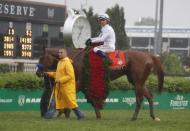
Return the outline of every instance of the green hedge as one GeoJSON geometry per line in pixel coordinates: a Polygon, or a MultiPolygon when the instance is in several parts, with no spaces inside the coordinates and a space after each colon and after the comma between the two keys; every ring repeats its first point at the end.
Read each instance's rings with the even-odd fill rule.
{"type": "Polygon", "coordinates": [[[3,73],[1,74],[0,75],[0,88],[4,88],[21,89],[28,89],[32,90],[41,88],[42,86],[43,88],[43,80],[42,78],[38,78],[35,74],[29,73],[3,73]]]}
{"type": "MultiPolygon", "coordinates": [[[[43,79],[38,77],[34,74],[30,73],[1,73],[0,76],[0,88],[4,88],[21,89],[31,89],[29,90],[39,89],[43,87],[43,79]]],[[[177,77],[173,76],[171,77],[165,77],[164,84],[164,90],[174,92],[178,91],[183,92],[190,92],[190,78],[188,77],[177,77]]],[[[118,78],[118,79],[111,82],[109,87],[114,90],[115,89],[122,89],[126,90],[134,89],[133,87],[128,81],[126,77],[127,76],[125,76],[118,78]]],[[[147,87],[152,90],[157,90],[157,78],[154,76],[150,76],[146,84],[147,87]]]]}
{"type": "Polygon", "coordinates": [[[3,73],[10,72],[9,65],[7,64],[0,64],[0,72],[3,73]]]}
{"type": "MultiPolygon", "coordinates": [[[[173,76],[171,77],[167,76],[166,78],[165,76],[164,82],[164,86],[163,90],[171,92],[190,92],[190,77],[181,77],[173,76]]],[[[112,81],[110,86],[112,90],[113,89],[128,89],[126,90],[130,89],[134,89],[132,85],[128,82],[126,77],[123,76],[116,80],[112,81]]],[[[146,87],[151,90],[157,90],[157,78],[154,76],[150,76],[147,81],[146,83],[146,87]]]]}

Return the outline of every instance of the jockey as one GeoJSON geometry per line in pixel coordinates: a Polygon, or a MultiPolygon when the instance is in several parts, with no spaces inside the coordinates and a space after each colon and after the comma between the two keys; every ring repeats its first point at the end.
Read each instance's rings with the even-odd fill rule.
{"type": "Polygon", "coordinates": [[[98,37],[91,38],[86,41],[86,45],[93,45],[93,43],[103,43],[103,45],[100,45],[93,48],[93,51],[99,55],[100,56],[106,58],[106,53],[104,52],[114,51],[115,49],[115,41],[116,43],[115,33],[112,27],[109,25],[110,19],[108,15],[108,14],[104,13],[106,14],[101,14],[98,16],[98,20],[101,26],[101,32],[98,37]]]}

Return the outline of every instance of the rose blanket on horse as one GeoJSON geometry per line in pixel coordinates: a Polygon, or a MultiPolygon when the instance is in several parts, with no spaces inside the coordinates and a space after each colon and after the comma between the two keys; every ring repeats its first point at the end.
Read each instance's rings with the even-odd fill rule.
{"type": "Polygon", "coordinates": [[[85,75],[83,80],[87,82],[84,85],[84,86],[86,90],[85,92],[88,102],[95,101],[96,101],[94,105],[92,106],[94,106],[101,109],[103,105],[104,101],[106,98],[108,94],[108,88],[107,90],[108,84],[107,86],[106,80],[108,81],[108,79],[106,79],[106,65],[104,63],[103,59],[91,50],[87,55],[86,53],[86,58],[84,59],[88,59],[85,61],[86,66],[84,70],[85,70],[85,75]]]}
{"type": "Polygon", "coordinates": [[[107,54],[112,62],[112,64],[110,65],[103,60],[100,56],[93,52],[93,50],[90,50],[88,54],[86,56],[88,60],[86,61],[88,65],[85,69],[86,74],[85,75],[84,81],[87,81],[86,85],[83,86],[85,86],[87,91],[86,92],[85,94],[87,94],[86,97],[89,102],[94,101],[96,101],[95,105],[92,106],[95,106],[101,109],[108,94],[108,86],[109,80],[108,76],[109,72],[108,67],[113,68],[118,68],[124,66],[126,66],[126,62],[123,51],[118,51],[108,52],[107,54]],[[86,80],[87,79],[89,80],[86,80]]]}

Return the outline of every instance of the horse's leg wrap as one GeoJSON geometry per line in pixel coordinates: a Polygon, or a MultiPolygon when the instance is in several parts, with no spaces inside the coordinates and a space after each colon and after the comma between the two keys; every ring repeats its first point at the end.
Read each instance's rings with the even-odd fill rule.
{"type": "Polygon", "coordinates": [[[150,115],[153,120],[155,119],[155,116],[153,110],[153,104],[152,106],[149,102],[150,106],[149,104],[150,111],[150,115]]]}
{"type": "Polygon", "coordinates": [[[153,109],[153,102],[152,97],[147,97],[147,99],[149,103],[150,116],[154,121],[155,117],[153,109]]]}
{"type": "Polygon", "coordinates": [[[145,89],[145,96],[147,99],[149,103],[150,116],[154,121],[155,117],[153,107],[153,99],[152,101],[153,97],[151,93],[151,91],[150,93],[146,87],[145,89]]]}

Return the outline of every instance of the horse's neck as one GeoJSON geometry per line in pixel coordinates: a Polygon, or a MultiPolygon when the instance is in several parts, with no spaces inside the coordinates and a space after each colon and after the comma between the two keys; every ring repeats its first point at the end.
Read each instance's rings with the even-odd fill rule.
{"type": "Polygon", "coordinates": [[[83,56],[84,52],[83,49],[71,49],[70,48],[66,49],[67,51],[68,57],[74,61],[78,60],[79,58],[83,56]]]}

